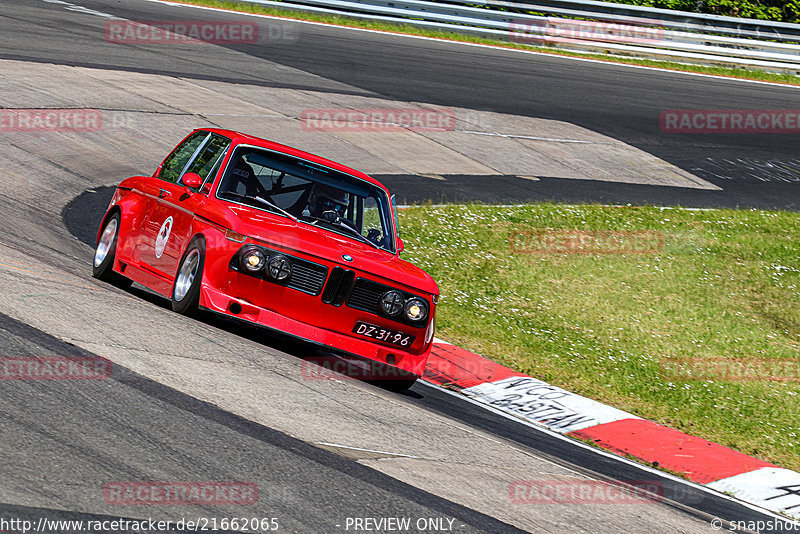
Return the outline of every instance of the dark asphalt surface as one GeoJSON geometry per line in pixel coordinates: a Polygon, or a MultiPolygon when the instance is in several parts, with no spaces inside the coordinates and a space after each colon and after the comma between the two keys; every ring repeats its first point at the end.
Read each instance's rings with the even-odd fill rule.
{"type": "MultiPolygon", "coordinates": [[[[0,58],[6,58],[135,71],[300,89],[329,90],[331,79],[357,88],[353,91],[388,98],[566,121],[610,136],[648,152],[727,190],[717,195],[655,187],[647,188],[558,180],[505,187],[502,180],[491,189],[502,192],[479,200],[494,201],[500,198],[519,201],[541,198],[574,201],[647,201],[651,203],[743,207],[766,207],[797,210],[800,205],[800,134],[670,134],[660,131],[659,114],[666,109],[800,109],[800,88],[758,84],[503,51],[322,26],[294,25],[290,39],[275,39],[255,44],[226,45],[200,51],[153,45],[120,45],[104,42],[102,27],[107,19],[79,17],[66,6],[38,1],[6,0],[0,15],[5,30],[0,34],[0,58]],[[267,61],[321,76],[313,82],[268,70],[267,61]],[[250,55],[251,61],[243,63],[231,59],[225,48],[250,55]]],[[[84,0],[79,5],[132,20],[237,20],[238,15],[186,9],[139,0],[84,0]]],[[[415,189],[397,191],[408,199],[459,200],[476,194],[458,182],[426,186],[434,190],[425,196],[415,189]]],[[[261,19],[263,34],[278,23],[261,19]]]]}
{"type": "Polygon", "coordinates": [[[480,202],[492,204],[513,204],[533,202],[586,203],[676,206],[699,208],[737,208],[776,209],[800,212],[800,204],[797,197],[800,187],[795,183],[774,183],[764,187],[759,184],[741,181],[730,182],[720,191],[599,181],[541,177],[533,186],[530,180],[514,176],[443,175],[444,181],[425,179],[408,175],[374,175],[396,194],[400,203],[425,203],[480,202]]]}
{"type": "MultiPolygon", "coordinates": [[[[60,484],[72,485],[71,491],[89,502],[103,501],[103,487],[108,482],[165,481],[239,481],[256,483],[260,491],[257,504],[245,507],[226,507],[237,517],[276,517],[283,532],[333,532],[342,530],[347,517],[454,517],[458,532],[519,532],[506,524],[417,489],[357,463],[229,413],[146,378],[116,364],[109,379],[90,381],[1,380],[0,385],[1,478],[5,487],[26,494],[47,494],[60,484]]],[[[94,356],[83,350],[0,314],[0,354],[15,356],[94,356]]],[[[82,520],[127,517],[133,507],[109,504],[106,516],[51,509],[46,510],[0,502],[0,519],[82,520]]],[[[195,517],[221,517],[219,508],[195,507],[195,517]]],[[[164,520],[157,507],[148,507],[149,518],[164,520]]]]}

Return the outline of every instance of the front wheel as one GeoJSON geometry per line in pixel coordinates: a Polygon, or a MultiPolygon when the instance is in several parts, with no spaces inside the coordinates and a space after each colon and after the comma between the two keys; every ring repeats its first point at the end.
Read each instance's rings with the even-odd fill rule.
{"type": "Polygon", "coordinates": [[[120,215],[117,211],[107,221],[96,247],[93,263],[93,277],[113,284],[124,289],[131,285],[131,281],[124,277],[113,271],[113,268],[118,240],[120,221],[120,215]]]}
{"type": "Polygon", "coordinates": [[[189,245],[180,264],[175,280],[171,297],[172,309],[176,312],[186,315],[195,315],[198,309],[199,299],[205,252],[205,248],[202,239],[195,239],[189,245]]]}
{"type": "Polygon", "coordinates": [[[396,392],[404,392],[411,388],[417,381],[417,377],[413,377],[415,378],[402,379],[379,382],[376,382],[379,386],[389,391],[396,392]]]}

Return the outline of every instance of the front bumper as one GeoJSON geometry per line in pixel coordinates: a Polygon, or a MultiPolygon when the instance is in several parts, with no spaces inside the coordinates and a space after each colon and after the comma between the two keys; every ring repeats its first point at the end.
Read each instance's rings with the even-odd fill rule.
{"type": "MultiPolygon", "coordinates": [[[[200,306],[209,310],[253,323],[266,328],[282,332],[312,343],[319,344],[334,350],[362,357],[398,368],[418,376],[423,374],[431,350],[432,342],[425,343],[422,351],[415,354],[404,350],[357,337],[330,330],[288,317],[277,312],[257,305],[242,298],[237,298],[203,283],[201,287],[200,306]]],[[[427,329],[420,329],[418,335],[428,339],[433,337],[428,328],[433,328],[432,323],[427,329]]]]}

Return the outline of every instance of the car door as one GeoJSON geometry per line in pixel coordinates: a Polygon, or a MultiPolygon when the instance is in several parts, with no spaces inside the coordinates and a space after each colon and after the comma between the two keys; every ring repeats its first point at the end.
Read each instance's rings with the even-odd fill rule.
{"type": "Polygon", "coordinates": [[[160,275],[171,281],[173,280],[187,242],[193,236],[193,223],[196,210],[207,198],[203,185],[193,190],[182,182],[183,176],[189,172],[197,173],[204,181],[211,180],[217,171],[231,140],[215,133],[203,132],[205,136],[201,138],[199,143],[191,142],[175,159],[162,166],[162,173],[164,177],[159,186],[158,201],[153,209],[148,226],[148,237],[152,243],[147,259],[150,266],[160,275]]]}
{"type": "Polygon", "coordinates": [[[153,241],[156,230],[152,229],[151,215],[158,204],[158,198],[165,181],[174,180],[173,176],[179,175],[189,158],[194,152],[202,141],[208,136],[208,132],[197,131],[187,136],[167,157],[151,177],[142,177],[133,184],[132,191],[135,201],[131,202],[129,219],[127,223],[131,226],[126,229],[124,242],[120,242],[121,254],[133,263],[149,271],[153,272],[153,241]]]}

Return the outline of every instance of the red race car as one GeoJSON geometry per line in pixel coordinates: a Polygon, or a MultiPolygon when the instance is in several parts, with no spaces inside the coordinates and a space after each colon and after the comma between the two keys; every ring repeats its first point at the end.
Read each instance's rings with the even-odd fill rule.
{"type": "Polygon", "coordinates": [[[233,131],[202,128],[191,133],[166,158],[153,175],[128,178],[119,184],[100,225],[93,265],[94,277],[126,286],[134,281],[170,299],[174,310],[189,315],[200,308],[244,320],[341,352],[367,358],[400,371],[408,385],[423,373],[433,340],[435,309],[439,293],[437,283],[424,271],[398,257],[404,245],[397,235],[397,218],[393,198],[382,184],[363,173],[309,153],[233,131]]]}

